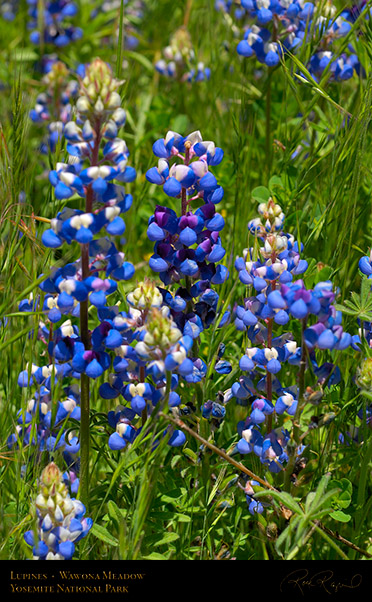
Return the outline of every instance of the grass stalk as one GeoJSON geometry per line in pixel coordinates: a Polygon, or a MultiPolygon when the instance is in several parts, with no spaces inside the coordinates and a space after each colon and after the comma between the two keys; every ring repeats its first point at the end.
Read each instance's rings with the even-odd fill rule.
{"type": "Polygon", "coordinates": [[[268,73],[266,93],[265,116],[265,149],[266,159],[267,179],[267,183],[269,180],[271,175],[272,163],[272,153],[271,130],[271,122],[272,100],[272,72],[270,69],[268,73]]]}
{"type": "Polygon", "coordinates": [[[121,0],[119,19],[119,26],[118,43],[117,47],[116,68],[116,79],[120,79],[121,75],[122,65],[123,60],[122,55],[123,55],[124,37],[124,0],[121,0]]]}

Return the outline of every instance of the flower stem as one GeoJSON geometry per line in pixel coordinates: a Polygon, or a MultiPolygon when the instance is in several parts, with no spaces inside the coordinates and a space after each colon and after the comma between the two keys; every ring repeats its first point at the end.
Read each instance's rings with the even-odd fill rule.
{"type": "MultiPolygon", "coordinates": [[[[266,371],[266,395],[268,400],[272,403],[272,374],[268,371],[266,371]]],[[[272,346],[273,324],[273,318],[268,318],[267,337],[267,345],[270,350],[272,346]]],[[[273,414],[269,414],[267,417],[267,433],[270,433],[272,429],[273,414]]],[[[276,255],[275,250],[271,256],[272,263],[275,263],[276,259],[276,255]]],[[[272,291],[276,290],[276,281],[275,280],[271,282],[272,291]]]]}
{"type": "MultiPolygon", "coordinates": [[[[88,510],[89,490],[89,465],[90,443],[89,412],[90,414],[90,387],[89,378],[85,373],[81,373],[81,383],[80,392],[81,396],[80,403],[81,408],[80,431],[80,498],[88,510]]],[[[88,323],[88,300],[80,302],[80,336],[86,350],[88,350],[90,346],[88,323]]],[[[83,244],[81,250],[82,276],[84,280],[89,274],[89,245],[83,244]]]]}
{"type": "MultiPolygon", "coordinates": [[[[80,397],[81,414],[80,423],[80,483],[79,487],[81,500],[87,509],[89,504],[89,483],[90,479],[89,470],[90,448],[90,388],[89,377],[83,372],[81,376],[80,397]]],[[[80,336],[86,350],[89,350],[91,345],[88,321],[88,299],[80,303],[80,336]]],[[[81,261],[82,279],[84,280],[89,277],[90,273],[89,256],[89,243],[81,244],[81,261]]],[[[95,129],[96,135],[91,164],[96,165],[98,161],[100,141],[101,140],[100,129],[100,121],[97,120],[95,129]]],[[[86,189],[86,202],[85,211],[91,214],[93,207],[93,200],[94,194],[91,184],[86,189]]]]}
{"type": "MultiPolygon", "coordinates": [[[[187,189],[184,187],[182,187],[181,194],[181,210],[182,216],[186,215],[187,211],[187,189]]],[[[189,141],[186,141],[185,146],[185,158],[184,163],[187,167],[188,166],[190,162],[190,148],[191,146],[189,141]]]]}
{"type": "MultiPolygon", "coordinates": [[[[242,464],[234,459],[225,452],[217,447],[209,441],[205,439],[195,431],[187,426],[183,421],[160,412],[159,415],[167,419],[189,434],[239,470],[258,482],[266,488],[273,491],[279,491],[268,482],[253,473],[242,464]]],[[[369,558],[372,556],[368,552],[358,547],[353,543],[336,533],[325,527],[320,521],[316,520],[313,524],[315,528],[327,541],[345,560],[349,558],[341,551],[341,549],[330,539],[333,538],[343,543],[354,550],[355,550],[369,558]]]]}
{"type": "Polygon", "coordinates": [[[234,459],[224,451],[220,449],[210,442],[201,436],[196,432],[190,428],[180,419],[169,416],[162,412],[160,412],[159,415],[165,418],[180,428],[188,433],[219,456],[238,469],[242,472],[246,474],[251,478],[258,481],[262,485],[268,489],[276,491],[276,489],[271,484],[252,472],[242,464],[234,459]]]}
{"type": "MultiPolygon", "coordinates": [[[[267,398],[271,404],[272,401],[272,374],[268,371],[266,371],[266,392],[267,398]]],[[[272,338],[273,320],[271,317],[268,321],[268,331],[267,340],[268,348],[271,348],[272,344],[272,338]]],[[[272,429],[272,419],[273,417],[271,413],[267,417],[267,433],[270,433],[272,429]]]]}

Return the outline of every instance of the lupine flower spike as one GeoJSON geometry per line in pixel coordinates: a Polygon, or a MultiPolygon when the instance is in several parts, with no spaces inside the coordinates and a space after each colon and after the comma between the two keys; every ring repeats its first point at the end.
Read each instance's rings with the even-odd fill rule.
{"type": "MultiPolygon", "coordinates": [[[[258,209],[260,216],[248,222],[248,230],[259,242],[258,252],[253,248],[245,249],[242,257],[237,257],[235,264],[239,279],[247,288],[248,294],[243,303],[235,308],[235,325],[238,330],[246,332],[249,342],[239,362],[239,367],[243,374],[231,387],[231,394],[241,406],[250,404],[251,409],[247,418],[238,424],[239,441],[235,449],[241,454],[255,453],[271,472],[277,473],[301,455],[304,447],[299,441],[292,442],[288,418],[297,420],[306,400],[304,392],[298,384],[281,381],[288,378],[288,367],[284,372],[283,365],[303,367],[300,362],[308,361],[302,352],[306,345],[313,369],[320,385],[326,382],[330,385],[340,379],[340,370],[329,361],[319,367],[316,358],[316,349],[341,350],[351,346],[358,350],[359,337],[345,332],[341,325],[341,312],[336,310],[333,304],[337,293],[331,282],[318,282],[312,290],[307,289],[302,279],[295,279],[307,272],[308,262],[301,257],[303,245],[299,246],[294,237],[282,230],[285,217],[281,208],[272,197],[265,203],[260,203],[258,209]],[[303,340],[297,344],[291,332],[282,331],[291,320],[300,320],[303,325],[303,340]],[[279,333],[274,333],[274,327],[280,329],[279,333]],[[315,322],[311,324],[310,319],[315,316],[315,322]]],[[[251,512],[264,511],[252,504],[252,497],[248,495],[251,512]]]]}
{"type": "Polygon", "coordinates": [[[239,55],[254,59],[270,68],[276,67],[286,52],[296,53],[304,45],[312,41],[310,37],[318,44],[306,67],[317,82],[321,78],[326,68],[330,71],[330,80],[338,82],[350,79],[354,74],[360,72],[360,64],[357,54],[351,44],[340,54],[335,52],[338,40],[345,38],[350,31],[354,13],[348,9],[341,12],[329,1],[322,4],[303,0],[241,0],[238,7],[231,1],[217,0],[216,9],[228,14],[233,11],[237,24],[233,26],[235,31],[244,22],[243,35],[236,48],[239,55]]]}
{"type": "Polygon", "coordinates": [[[43,470],[40,481],[38,494],[35,501],[36,519],[37,523],[36,530],[30,530],[25,533],[24,538],[27,544],[32,547],[34,560],[70,560],[74,554],[76,543],[87,535],[93,524],[92,519],[84,517],[85,508],[81,501],[71,498],[63,481],[63,476],[57,465],[52,462],[43,470]]]}
{"type": "Polygon", "coordinates": [[[197,60],[189,32],[185,27],[180,27],[173,35],[168,46],[163,49],[163,58],[159,59],[155,64],[156,70],[163,75],[172,78],[182,81],[193,82],[198,82],[210,79],[211,70],[201,61],[197,60]]]}
{"type": "MultiPolygon", "coordinates": [[[[146,177],[150,183],[162,186],[165,194],[180,199],[181,216],[167,206],[157,205],[154,214],[150,217],[147,233],[150,240],[154,241],[154,253],[149,261],[150,268],[157,273],[165,286],[179,283],[179,287],[173,295],[169,289],[162,290],[164,303],[170,307],[173,317],[182,333],[196,340],[204,329],[209,327],[216,317],[218,295],[212,287],[226,281],[228,277],[228,270],[221,262],[225,254],[220,235],[225,223],[224,218],[216,210],[216,205],[223,199],[223,189],[218,183],[210,168],[218,165],[223,160],[223,151],[211,141],[204,141],[199,130],[184,137],[173,131],[169,131],[164,139],[157,140],[153,145],[153,152],[159,158],[158,165],[148,170],[146,177]],[[204,202],[196,211],[191,210],[194,201],[204,202]]],[[[199,358],[194,359],[194,374],[187,378],[194,382],[202,379],[206,372],[205,363],[199,358]]]]}

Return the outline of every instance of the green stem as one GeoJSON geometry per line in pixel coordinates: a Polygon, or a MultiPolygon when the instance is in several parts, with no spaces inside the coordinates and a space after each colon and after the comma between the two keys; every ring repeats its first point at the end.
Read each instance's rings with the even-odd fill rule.
{"type": "Polygon", "coordinates": [[[341,549],[332,539],[321,527],[314,523],[315,531],[317,531],[326,542],[336,551],[338,555],[340,555],[343,560],[349,560],[348,556],[341,549]]]}
{"type": "Polygon", "coordinates": [[[45,4],[44,0],[38,0],[37,7],[38,14],[37,23],[39,35],[39,43],[40,59],[41,61],[44,55],[44,28],[45,24],[44,17],[45,4]]]}
{"type": "MultiPolygon", "coordinates": [[[[80,387],[80,404],[81,408],[80,429],[80,477],[79,494],[81,500],[88,510],[89,502],[89,492],[90,476],[89,471],[90,449],[90,386],[89,377],[84,373],[82,373],[80,387]]],[[[80,336],[86,350],[89,350],[91,346],[88,319],[88,300],[80,302],[80,336]]],[[[81,244],[81,259],[82,279],[84,280],[89,277],[90,273],[89,262],[89,244],[81,244]]],[[[100,120],[97,120],[95,125],[96,135],[95,144],[93,149],[91,165],[97,165],[98,161],[99,151],[101,136],[100,132],[101,128],[100,120]]],[[[91,214],[93,207],[93,200],[94,194],[91,184],[86,189],[86,202],[85,211],[91,214]]]]}
{"type": "Polygon", "coordinates": [[[124,0],[121,0],[120,12],[119,19],[119,30],[118,43],[117,52],[116,73],[116,78],[120,80],[122,65],[122,54],[124,42],[124,0]]]}
{"type": "MultiPolygon", "coordinates": [[[[239,470],[258,482],[266,488],[273,491],[279,491],[268,482],[253,473],[242,464],[234,459],[221,449],[217,447],[209,441],[200,436],[197,432],[190,428],[180,419],[172,417],[161,412],[158,414],[170,421],[189,434],[222,458],[239,470]]],[[[332,546],[343,559],[348,560],[348,558],[332,539],[332,537],[340,541],[355,550],[355,544],[354,544],[334,533],[322,525],[321,521],[314,521],[313,526],[316,531],[320,533],[323,538],[332,546]]],[[[359,551],[368,557],[371,557],[368,553],[358,548],[359,551]]]]}
{"type": "MultiPolygon", "coordinates": [[[[266,395],[268,400],[272,403],[272,374],[268,371],[266,371],[266,395]]],[[[272,346],[273,324],[273,318],[268,318],[267,337],[267,346],[270,350],[272,346]]],[[[270,433],[272,430],[273,414],[269,414],[267,417],[267,433],[270,433]]],[[[270,257],[273,265],[276,260],[276,253],[274,250],[270,257]]],[[[276,281],[274,280],[271,284],[273,292],[276,289],[276,281]]]]}
{"type": "Polygon", "coordinates": [[[80,431],[80,482],[79,488],[80,499],[88,510],[89,498],[89,467],[90,445],[90,422],[89,418],[90,404],[89,377],[84,373],[81,374],[81,387],[80,404],[81,408],[80,431]]]}
{"type": "MultiPolygon", "coordinates": [[[[372,460],[372,436],[371,436],[364,456],[361,465],[359,479],[357,497],[357,503],[356,520],[355,533],[359,534],[358,542],[360,545],[363,534],[361,531],[362,526],[362,522],[365,517],[363,511],[366,501],[365,497],[367,484],[367,480],[370,475],[369,466],[372,460]]],[[[353,557],[355,557],[355,553],[354,551],[353,557]]]]}
{"type": "MultiPolygon", "coordinates": [[[[80,404],[81,408],[80,431],[80,498],[88,510],[89,492],[89,466],[90,444],[90,426],[89,422],[90,406],[90,388],[89,377],[82,372],[80,384],[80,404]]],[[[86,350],[90,349],[90,344],[88,324],[88,300],[80,302],[80,336],[86,350]]],[[[81,257],[82,263],[82,274],[84,280],[89,274],[89,246],[84,244],[82,247],[81,257]]]]}
{"type": "Polygon", "coordinates": [[[169,398],[171,390],[172,375],[171,371],[167,370],[166,373],[166,388],[164,400],[162,404],[162,407],[163,411],[167,412],[169,407],[169,398]]]}
{"type": "Polygon", "coordinates": [[[269,483],[248,469],[242,464],[234,459],[221,449],[220,449],[210,442],[201,436],[195,431],[187,426],[182,420],[169,416],[162,412],[159,413],[159,414],[185,431],[204,445],[210,449],[229,463],[242,472],[246,474],[252,479],[258,481],[262,485],[268,489],[276,491],[275,487],[274,487],[269,483]]]}

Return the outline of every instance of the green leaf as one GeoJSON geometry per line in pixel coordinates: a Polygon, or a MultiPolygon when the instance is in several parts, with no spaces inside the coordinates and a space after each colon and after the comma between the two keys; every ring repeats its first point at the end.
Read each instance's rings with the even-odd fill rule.
{"type": "Polygon", "coordinates": [[[191,520],[190,516],[183,514],[177,514],[176,513],[175,518],[180,522],[188,523],[192,521],[191,520]]]}
{"type": "Polygon", "coordinates": [[[109,499],[108,504],[108,509],[110,517],[114,520],[120,524],[124,517],[126,513],[125,510],[120,509],[116,504],[116,503],[109,499]]]}
{"type": "Polygon", "coordinates": [[[174,489],[167,493],[168,494],[163,494],[161,497],[161,501],[165,502],[166,503],[174,503],[177,499],[181,498],[183,494],[181,489],[174,489]]]}
{"type": "Polygon", "coordinates": [[[349,506],[351,502],[352,492],[352,484],[347,478],[343,478],[339,480],[333,480],[330,482],[330,486],[337,487],[340,491],[335,500],[336,504],[341,508],[345,508],[349,506]]]}
{"type": "Polygon", "coordinates": [[[180,537],[177,533],[173,532],[168,532],[170,533],[166,533],[161,539],[151,545],[155,546],[159,546],[162,545],[167,544],[176,540],[180,537]]]}
{"type": "Polygon", "coordinates": [[[106,528],[103,527],[94,523],[92,527],[91,532],[99,539],[104,542],[113,547],[118,547],[119,543],[118,539],[111,535],[106,528]]]}
{"type": "Polygon", "coordinates": [[[279,553],[283,545],[284,547],[284,553],[287,554],[291,548],[291,543],[292,535],[296,530],[299,523],[301,519],[301,516],[295,514],[291,519],[287,527],[282,532],[279,536],[276,542],[276,549],[279,553]]]}
{"type": "Polygon", "coordinates": [[[276,186],[283,187],[283,183],[281,177],[275,175],[271,177],[269,183],[269,188],[271,189],[276,186]]]}
{"type": "Polygon", "coordinates": [[[349,309],[343,305],[339,304],[335,304],[335,309],[347,315],[356,316],[358,315],[358,311],[357,311],[354,309],[349,309]]]}
{"type": "Polygon", "coordinates": [[[308,512],[311,507],[312,504],[315,497],[315,492],[310,492],[307,496],[305,504],[305,512],[308,512]]]}
{"type": "Polygon", "coordinates": [[[35,61],[38,59],[38,55],[33,49],[16,48],[13,53],[12,56],[13,60],[17,62],[35,61]]]}
{"type": "Polygon", "coordinates": [[[188,448],[185,448],[181,451],[194,463],[198,462],[197,461],[197,454],[192,450],[188,448]]]}
{"type": "Polygon", "coordinates": [[[314,500],[311,506],[310,513],[312,519],[313,515],[317,512],[321,511],[331,498],[338,494],[339,490],[340,489],[334,489],[332,490],[321,494],[321,496],[317,497],[314,500]]]}
{"type": "Polygon", "coordinates": [[[372,302],[371,285],[371,280],[368,278],[363,278],[361,282],[361,292],[360,297],[362,301],[362,304],[365,306],[366,303],[367,301],[369,297],[372,302]]]}
{"type": "Polygon", "coordinates": [[[7,346],[12,345],[15,341],[24,336],[30,332],[30,328],[28,325],[28,327],[20,331],[12,337],[9,339],[4,341],[0,346],[0,351],[3,351],[7,346]]]}
{"type": "Polygon", "coordinates": [[[265,491],[259,492],[255,494],[255,498],[265,497],[270,496],[279,501],[285,506],[291,510],[296,514],[302,515],[303,511],[297,502],[290,494],[286,492],[281,492],[275,491],[269,490],[271,491],[265,491]]]}
{"type": "Polygon", "coordinates": [[[154,71],[154,66],[152,62],[145,56],[141,53],[136,52],[128,50],[124,53],[126,57],[131,58],[135,60],[141,64],[149,73],[153,73],[154,71]]]}
{"type": "Polygon", "coordinates": [[[343,522],[345,523],[350,521],[351,519],[351,515],[347,514],[340,510],[336,510],[336,511],[330,513],[329,516],[335,520],[339,522],[343,522]]]}
{"type": "Polygon", "coordinates": [[[174,455],[171,460],[171,468],[174,469],[178,462],[181,458],[182,456],[179,454],[175,455],[174,455]]]}
{"type": "Polygon", "coordinates": [[[259,201],[263,202],[267,202],[271,195],[270,191],[265,187],[263,186],[257,186],[252,192],[252,198],[259,201]]]}

